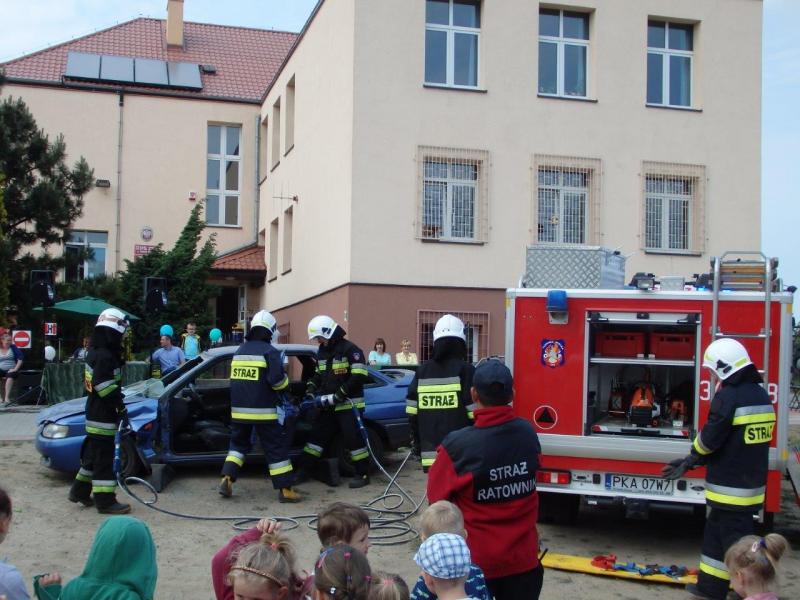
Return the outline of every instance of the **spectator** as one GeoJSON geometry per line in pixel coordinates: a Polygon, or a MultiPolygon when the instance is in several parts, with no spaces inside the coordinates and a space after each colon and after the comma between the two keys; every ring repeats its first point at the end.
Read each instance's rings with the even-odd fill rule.
{"type": "Polygon", "coordinates": [[[62,588],[60,583],[45,583],[44,578],[36,578],[34,586],[39,600],[80,600],[95,599],[118,600],[153,600],[157,577],[156,548],[147,525],[138,519],[127,516],[112,516],[100,525],[82,573],[62,588]]]}
{"type": "Polygon", "coordinates": [[[342,502],[334,502],[319,512],[317,520],[317,534],[323,548],[337,544],[348,544],[366,555],[370,547],[369,540],[370,521],[366,511],[355,505],[342,502]]]}
{"type": "Polygon", "coordinates": [[[21,351],[11,341],[11,334],[6,330],[0,337],[0,377],[3,381],[0,391],[4,391],[1,404],[6,403],[10,403],[10,395],[14,380],[18,377],[18,373],[23,363],[23,356],[21,351]]]}
{"type": "Polygon", "coordinates": [[[464,539],[459,535],[444,533],[432,535],[423,542],[413,560],[422,568],[422,576],[427,587],[442,600],[474,600],[466,595],[465,582],[470,570],[471,563],[470,552],[464,539]]]}
{"type": "MultiPolygon", "coordinates": [[[[420,538],[423,542],[432,535],[440,533],[450,533],[466,538],[463,515],[456,505],[446,500],[441,500],[432,504],[422,513],[420,521],[420,538]]],[[[491,600],[486,585],[482,570],[476,564],[471,564],[464,586],[468,595],[479,600],[491,600]]],[[[437,596],[427,588],[423,576],[420,576],[411,595],[412,600],[432,600],[437,596]]]]}
{"type": "Polygon", "coordinates": [[[401,351],[395,355],[395,364],[400,365],[418,365],[417,353],[411,352],[411,342],[407,339],[403,339],[401,342],[401,351]]]}
{"type": "MultiPolygon", "coordinates": [[[[25,586],[24,581],[19,571],[15,567],[4,560],[0,560],[0,597],[4,597],[8,600],[28,600],[29,596],[25,586]]],[[[12,503],[10,497],[4,489],[0,488],[0,543],[3,542],[10,529],[12,517],[12,503]]]]}
{"type": "Polygon", "coordinates": [[[368,600],[408,600],[410,599],[408,586],[402,578],[396,574],[379,571],[372,573],[368,600]]]}
{"type": "Polygon", "coordinates": [[[735,592],[742,598],[746,600],[779,600],[774,588],[779,560],[789,547],[787,540],[779,534],[771,533],[763,538],[753,535],[743,537],[726,551],[724,562],[729,571],[731,584],[735,592]]]}
{"type": "Polygon", "coordinates": [[[187,323],[186,330],[182,335],[181,349],[183,350],[186,360],[190,360],[198,356],[201,350],[200,344],[201,340],[200,336],[196,332],[196,323],[192,321],[187,323]]]}
{"type": "Polygon", "coordinates": [[[391,355],[386,350],[386,344],[384,339],[379,337],[375,342],[373,351],[370,351],[368,358],[369,364],[380,367],[391,364],[391,355]]]}
{"type": "Polygon", "coordinates": [[[371,581],[371,571],[370,566],[365,555],[354,547],[343,544],[338,544],[324,549],[316,563],[314,575],[315,597],[319,600],[367,600],[371,581]]]}
{"type": "Polygon", "coordinates": [[[152,359],[158,362],[160,366],[160,371],[161,377],[173,371],[186,362],[185,355],[181,349],[172,345],[172,338],[168,335],[161,335],[160,342],[161,347],[152,354],[152,359]]]}
{"type": "Polygon", "coordinates": [[[90,336],[84,336],[82,340],[82,345],[74,351],[71,357],[71,361],[85,361],[89,349],[90,341],[90,336]]]}

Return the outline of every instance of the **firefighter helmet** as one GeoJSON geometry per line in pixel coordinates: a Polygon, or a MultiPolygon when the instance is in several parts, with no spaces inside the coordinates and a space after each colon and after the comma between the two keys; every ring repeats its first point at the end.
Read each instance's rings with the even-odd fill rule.
{"type": "Polygon", "coordinates": [[[434,341],[444,337],[456,337],[466,342],[466,338],[463,321],[454,315],[446,314],[438,320],[434,329],[433,336],[434,341]]]}
{"type": "Polygon", "coordinates": [[[260,327],[266,328],[275,337],[279,336],[280,332],[277,328],[277,321],[271,313],[265,310],[259,310],[253,317],[251,323],[251,328],[260,327]]]}
{"type": "Polygon", "coordinates": [[[338,325],[332,318],[326,315],[319,315],[310,320],[308,327],[308,336],[309,340],[320,337],[326,340],[330,340],[335,330],[338,325]]]}
{"type": "Polygon", "coordinates": [[[120,310],[116,308],[109,308],[102,311],[98,317],[96,327],[109,327],[123,335],[129,326],[129,321],[127,316],[120,310]]]}
{"type": "Polygon", "coordinates": [[[719,379],[724,380],[748,365],[753,364],[744,346],[736,340],[729,338],[722,338],[711,343],[706,350],[703,357],[703,366],[712,370],[719,379]]]}

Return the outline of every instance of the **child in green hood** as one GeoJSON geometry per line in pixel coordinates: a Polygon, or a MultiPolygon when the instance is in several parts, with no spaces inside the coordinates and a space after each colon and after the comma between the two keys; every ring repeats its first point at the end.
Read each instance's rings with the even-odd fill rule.
{"type": "Polygon", "coordinates": [[[34,579],[35,594],[39,600],[84,600],[88,598],[95,600],[153,600],[157,578],[156,549],[147,525],[134,517],[124,516],[109,517],[99,528],[82,574],[61,588],[58,584],[40,585],[40,575],[34,579]]]}

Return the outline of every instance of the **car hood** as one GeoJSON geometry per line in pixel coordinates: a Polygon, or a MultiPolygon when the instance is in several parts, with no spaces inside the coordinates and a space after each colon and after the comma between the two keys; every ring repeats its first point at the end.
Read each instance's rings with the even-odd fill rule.
{"type": "MultiPolygon", "coordinates": [[[[84,415],[87,397],[79,398],[59,403],[41,410],[37,417],[37,424],[41,425],[46,422],[57,422],[62,419],[73,416],[84,415]]],[[[137,394],[125,395],[124,402],[127,407],[146,401],[154,402],[156,401],[137,394]]]]}

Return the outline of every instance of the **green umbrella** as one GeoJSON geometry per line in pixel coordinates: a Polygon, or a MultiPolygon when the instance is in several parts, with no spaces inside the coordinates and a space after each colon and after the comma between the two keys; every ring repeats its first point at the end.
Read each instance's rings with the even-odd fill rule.
{"type": "MultiPolygon", "coordinates": [[[[100,315],[104,310],[116,307],[100,299],[92,297],[87,296],[80,298],[61,301],[46,309],[40,307],[33,310],[40,312],[46,310],[51,311],[57,315],[70,317],[95,317],[100,315]]],[[[139,320],[139,318],[121,309],[117,309],[127,314],[130,320],[139,320]]]]}

